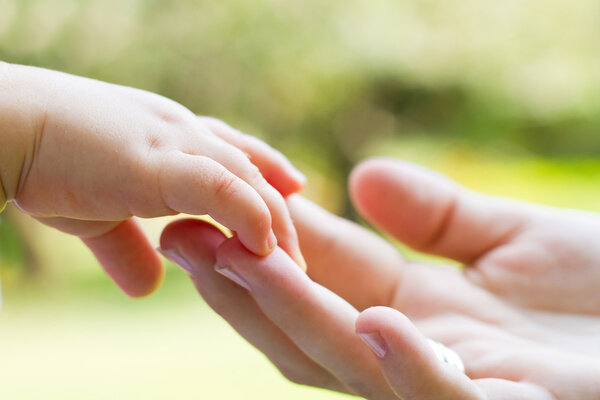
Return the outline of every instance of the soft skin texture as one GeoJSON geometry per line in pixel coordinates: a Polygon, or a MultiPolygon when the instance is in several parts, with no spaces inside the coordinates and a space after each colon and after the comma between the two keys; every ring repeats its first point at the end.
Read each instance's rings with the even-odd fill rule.
{"type": "Polygon", "coordinates": [[[296,195],[288,200],[308,265],[308,276],[298,269],[284,251],[277,249],[268,257],[258,257],[245,250],[237,237],[226,239],[218,230],[200,221],[184,220],[166,227],[160,243],[185,264],[201,296],[235,329],[262,352],[293,382],[356,394],[369,399],[517,400],[600,399],[600,251],[595,243],[600,235],[600,218],[594,214],[550,208],[486,196],[472,192],[436,173],[408,163],[378,158],[359,165],[351,176],[350,189],[355,206],[366,220],[413,248],[459,261],[465,268],[406,260],[392,245],[360,226],[337,217],[296,195]],[[454,350],[464,360],[466,375],[438,360],[425,340],[431,338],[454,350]],[[379,356],[360,337],[377,339],[379,356]]]}
{"type": "Polygon", "coordinates": [[[237,234],[247,248],[255,254],[266,255],[279,243],[299,265],[304,266],[296,234],[284,197],[301,189],[305,179],[282,155],[259,140],[245,135],[216,119],[196,116],[184,107],[163,97],[143,91],[37,68],[0,63],[0,208],[6,200],[12,200],[19,209],[46,224],[82,238],[116,282],[128,295],[143,296],[156,287],[162,275],[162,264],[142,232],[130,218],[136,216],[145,218],[184,213],[197,215],[208,214],[237,234]]]}

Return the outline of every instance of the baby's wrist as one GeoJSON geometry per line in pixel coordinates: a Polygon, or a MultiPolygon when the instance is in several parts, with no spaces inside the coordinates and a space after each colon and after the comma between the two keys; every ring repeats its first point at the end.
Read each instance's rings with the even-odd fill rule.
{"type": "Polygon", "coordinates": [[[8,202],[16,197],[23,169],[26,164],[26,160],[31,157],[35,133],[35,128],[38,120],[39,98],[35,96],[35,89],[30,81],[29,74],[23,74],[20,66],[0,62],[0,212],[8,202]]]}

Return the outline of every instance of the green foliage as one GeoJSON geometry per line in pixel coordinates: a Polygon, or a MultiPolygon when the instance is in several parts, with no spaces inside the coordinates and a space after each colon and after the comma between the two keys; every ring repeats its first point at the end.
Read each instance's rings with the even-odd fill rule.
{"type": "MultiPolygon", "coordinates": [[[[554,165],[576,175],[588,169],[579,159],[590,159],[600,154],[600,59],[600,26],[596,0],[561,1],[557,0],[465,0],[449,2],[395,0],[345,1],[226,0],[213,2],[193,0],[0,0],[0,59],[15,63],[31,64],[149,90],[173,98],[198,113],[217,116],[274,144],[306,171],[309,178],[308,195],[343,215],[353,215],[345,193],[345,180],[353,165],[367,155],[386,154],[397,148],[405,149],[399,156],[428,164],[433,154],[441,155],[431,166],[448,173],[472,169],[490,174],[478,176],[474,186],[485,188],[491,174],[512,181],[511,175],[532,169],[531,164],[554,165]],[[461,155],[476,153],[479,157],[456,157],[457,150],[461,155]]],[[[546,200],[530,193],[530,183],[504,194],[546,200]]],[[[535,174],[536,182],[543,186],[552,178],[535,174]]],[[[588,181],[577,190],[588,190],[588,181]]]]}

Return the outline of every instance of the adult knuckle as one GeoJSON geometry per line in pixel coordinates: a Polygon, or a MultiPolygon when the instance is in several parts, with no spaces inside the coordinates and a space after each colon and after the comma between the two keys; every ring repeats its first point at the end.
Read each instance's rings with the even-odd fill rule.
{"type": "Polygon", "coordinates": [[[372,384],[359,380],[354,380],[352,381],[346,381],[345,386],[349,388],[352,392],[354,394],[360,397],[363,397],[369,399],[378,398],[375,390],[372,384]]]}
{"type": "Polygon", "coordinates": [[[276,365],[281,374],[289,381],[296,384],[301,385],[310,385],[315,380],[308,376],[309,375],[305,371],[299,368],[294,366],[284,365],[276,365]]]}

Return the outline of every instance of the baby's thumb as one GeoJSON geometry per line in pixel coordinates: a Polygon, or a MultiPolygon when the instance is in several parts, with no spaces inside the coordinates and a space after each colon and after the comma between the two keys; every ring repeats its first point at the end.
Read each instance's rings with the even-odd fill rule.
{"type": "Polygon", "coordinates": [[[132,219],[121,221],[90,221],[74,220],[63,218],[38,218],[41,222],[67,233],[78,236],[90,249],[111,279],[128,295],[132,297],[141,297],[149,294],[156,290],[162,281],[163,273],[163,267],[158,255],[136,222],[132,219]]]}

